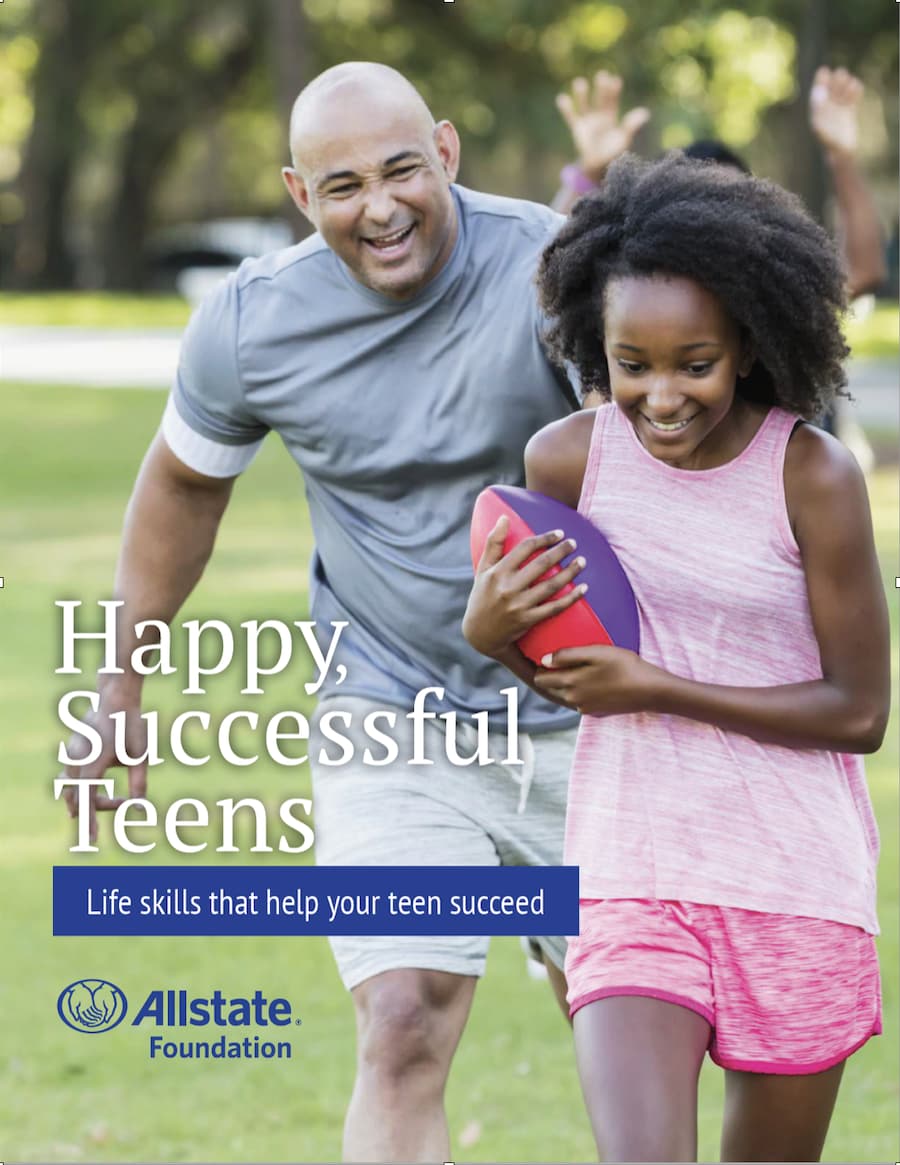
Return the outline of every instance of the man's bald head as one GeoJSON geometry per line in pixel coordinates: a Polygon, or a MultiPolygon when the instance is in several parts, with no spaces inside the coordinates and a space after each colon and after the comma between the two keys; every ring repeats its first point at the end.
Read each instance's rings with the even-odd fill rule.
{"type": "Polygon", "coordinates": [[[332,134],[338,125],[342,131],[350,128],[358,121],[371,123],[386,113],[403,114],[428,142],[434,137],[435,121],[423,99],[411,82],[395,69],[375,62],[345,62],[327,70],[312,80],[299,94],[292,109],[289,137],[293,165],[299,170],[304,170],[304,156],[310,143],[327,134],[332,134]]]}
{"type": "Polygon", "coordinates": [[[457,233],[457,214],[451,187],[458,169],[459,141],[453,126],[446,120],[436,124],[419,93],[400,73],[382,64],[351,61],[328,70],[308,85],[296,100],[291,120],[292,166],[281,171],[293,201],[360,283],[389,297],[402,300],[414,294],[442,269],[453,249],[457,233]]]}

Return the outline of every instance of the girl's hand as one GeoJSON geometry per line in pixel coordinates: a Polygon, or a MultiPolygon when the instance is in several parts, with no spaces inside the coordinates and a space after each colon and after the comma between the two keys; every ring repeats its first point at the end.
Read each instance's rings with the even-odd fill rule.
{"type": "Polygon", "coordinates": [[[593,646],[564,649],[544,657],[534,677],[534,686],[549,696],[574,708],[583,714],[601,716],[650,710],[653,700],[654,683],[660,671],[627,649],[609,646],[593,646]]]}
{"type": "Polygon", "coordinates": [[[497,657],[537,623],[568,608],[586,592],[586,585],[575,586],[568,594],[557,598],[558,592],[575,578],[586,563],[580,556],[548,579],[540,581],[542,575],[572,553],[576,544],[559,530],[526,538],[504,556],[503,549],[508,529],[508,517],[502,516],[488,537],[476,574],[462,626],[464,636],[475,649],[489,657],[497,657]]]}

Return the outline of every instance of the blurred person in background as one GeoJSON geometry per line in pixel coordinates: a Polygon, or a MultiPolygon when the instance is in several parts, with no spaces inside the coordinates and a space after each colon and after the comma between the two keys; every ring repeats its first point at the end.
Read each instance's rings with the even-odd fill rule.
{"type": "MultiPolygon", "coordinates": [[[[816,71],[809,96],[809,124],[823,151],[835,198],[838,237],[846,269],[848,297],[852,299],[878,289],[887,277],[883,233],[874,199],[859,163],[860,132],[859,113],[864,90],[861,81],[843,68],[833,69],[823,66],[816,71]]],[[[611,162],[632,147],[635,137],[652,116],[646,107],[637,107],[620,116],[621,78],[601,69],[589,84],[586,78],[576,78],[569,91],[558,95],[557,105],[569,129],[578,152],[578,161],[563,168],[560,189],[553,201],[554,208],[566,214],[577,199],[599,186],[611,162]]],[[[702,139],[684,149],[688,156],[708,159],[749,172],[746,162],[723,142],[702,139]]]]}

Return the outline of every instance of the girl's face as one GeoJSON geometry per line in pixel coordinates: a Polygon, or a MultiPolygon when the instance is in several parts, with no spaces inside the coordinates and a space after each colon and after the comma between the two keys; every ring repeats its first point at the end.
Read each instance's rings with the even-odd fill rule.
{"type": "Polygon", "coordinates": [[[706,469],[731,460],[743,449],[748,438],[747,423],[752,410],[735,391],[736,378],[748,372],[753,358],[745,351],[738,328],[715,296],[689,278],[661,276],[642,277],[626,276],[611,280],[607,287],[604,316],[605,344],[613,399],[631,422],[641,443],[655,458],[684,469],[706,469]]]}

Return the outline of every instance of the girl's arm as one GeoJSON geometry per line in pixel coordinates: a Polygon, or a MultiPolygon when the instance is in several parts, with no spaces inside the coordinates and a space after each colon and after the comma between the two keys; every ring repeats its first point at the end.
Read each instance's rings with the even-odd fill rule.
{"type": "Polygon", "coordinates": [[[840,443],[815,428],[800,425],[788,445],[785,466],[785,490],[789,517],[800,549],[805,572],[812,619],[822,662],[823,679],[794,684],[759,688],[706,684],[680,678],[646,663],[631,653],[613,648],[572,649],[553,656],[553,670],[538,669],[535,678],[537,688],[590,714],[644,711],[665,712],[701,721],[760,740],[792,747],[849,752],[875,752],[883,738],[889,710],[889,627],[863,475],[854,459],[840,443]]]}
{"type": "Polygon", "coordinates": [[[594,408],[585,408],[548,425],[539,431],[530,439],[525,451],[526,487],[556,499],[576,510],[580,499],[596,413],[594,408]]]}
{"type": "MultiPolygon", "coordinates": [[[[547,532],[525,540],[504,556],[502,552],[507,532],[507,519],[501,518],[488,538],[476,574],[463,623],[463,634],[470,644],[484,654],[496,659],[533,688],[536,666],[521,653],[514,642],[538,622],[566,609],[580,598],[583,590],[576,586],[569,594],[555,599],[560,589],[575,578],[584,564],[577,559],[551,579],[538,583],[542,574],[571,553],[573,545],[567,540],[561,541],[559,532],[547,532]],[[540,550],[540,555],[526,566],[527,559],[540,550]]],[[[581,412],[571,415],[540,430],[530,441],[525,453],[526,485],[573,507],[577,507],[589,447],[594,414],[581,412]]],[[[560,697],[541,691],[541,695],[564,704],[560,697]]]]}

